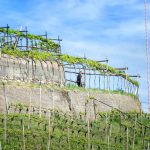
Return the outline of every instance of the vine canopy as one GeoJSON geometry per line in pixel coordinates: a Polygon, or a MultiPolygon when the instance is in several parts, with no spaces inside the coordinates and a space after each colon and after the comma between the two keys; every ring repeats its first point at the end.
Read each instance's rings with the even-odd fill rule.
{"type": "Polygon", "coordinates": [[[1,49],[2,54],[6,54],[17,57],[34,59],[35,61],[38,60],[54,60],[58,59],[62,61],[62,62],[66,62],[70,64],[81,64],[85,65],[90,68],[94,69],[100,72],[100,73],[104,73],[107,75],[111,75],[111,74],[122,77],[134,85],[138,87],[139,87],[139,85],[138,81],[134,80],[131,78],[126,74],[121,71],[114,68],[105,64],[89,59],[80,58],[72,56],[66,54],[62,54],[52,53],[55,52],[59,47],[60,46],[51,40],[40,36],[34,35],[29,33],[25,34],[19,31],[14,30],[10,29],[6,30],[7,29],[0,28],[0,32],[5,34],[6,33],[9,35],[16,35],[19,37],[25,38],[27,37],[31,40],[36,40],[37,42],[36,46],[37,45],[39,44],[43,46],[44,45],[45,47],[45,45],[52,50],[54,51],[43,51],[42,46],[40,50],[35,47],[30,47],[30,50],[26,51],[21,51],[19,48],[5,44],[1,49]]]}

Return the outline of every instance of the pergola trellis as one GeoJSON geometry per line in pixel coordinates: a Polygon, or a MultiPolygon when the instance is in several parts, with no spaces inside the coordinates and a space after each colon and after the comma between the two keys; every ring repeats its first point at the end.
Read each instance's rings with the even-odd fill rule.
{"type": "Polygon", "coordinates": [[[23,51],[27,51],[34,50],[34,48],[39,50],[40,51],[48,51],[56,53],[61,53],[61,49],[60,42],[63,40],[59,38],[59,35],[58,38],[48,39],[48,36],[46,31],[45,34],[41,35],[36,35],[34,36],[39,38],[31,38],[31,34],[28,33],[27,26],[23,31],[22,29],[17,31],[13,30],[11,30],[15,32],[13,33],[10,33],[10,27],[8,25],[5,27],[0,27],[0,48],[2,48],[7,45],[9,49],[10,48],[17,48],[23,51]],[[48,46],[48,41],[57,41],[58,43],[54,45],[57,45],[57,48],[53,49],[49,49],[51,48],[48,46]],[[43,38],[44,42],[42,44],[42,40],[43,38]],[[41,40],[40,38],[41,36],[41,40]],[[19,33],[21,34],[18,34],[19,33]]]}
{"type": "MultiPolygon", "coordinates": [[[[77,76],[81,70],[82,74],[82,84],[84,88],[88,88],[91,89],[91,88],[100,90],[109,91],[117,91],[124,92],[136,95],[138,95],[138,87],[136,86],[132,83],[127,80],[127,79],[115,74],[107,72],[107,69],[102,69],[102,72],[104,73],[101,73],[97,70],[94,68],[90,68],[87,66],[79,63],[75,64],[71,64],[68,63],[64,64],[64,68],[66,76],[66,84],[70,85],[70,83],[74,85],[76,85],[77,76]]],[[[128,67],[125,67],[121,68],[116,68],[116,69],[121,71],[127,73],[128,67]]],[[[140,78],[140,75],[136,74],[138,75],[128,75],[129,77],[136,78],[140,78]]],[[[107,64],[108,63],[108,59],[104,60],[99,61],[107,64]]],[[[82,58],[85,59],[87,58],[82,58]]]]}
{"type": "MultiPolygon", "coordinates": [[[[59,37],[55,39],[48,39],[47,32],[45,34],[41,35],[33,35],[29,33],[26,27],[25,30],[23,30],[17,31],[9,29],[11,28],[7,25],[6,27],[0,27],[0,47],[1,49],[7,47],[7,48],[12,50],[12,51],[16,48],[17,50],[18,48],[20,52],[28,52],[36,50],[36,51],[41,52],[48,52],[57,57],[54,57],[57,63],[58,63],[64,66],[64,70],[65,74],[66,84],[71,83],[76,84],[76,78],[79,71],[82,71],[83,79],[82,77],[83,87],[88,88],[92,88],[101,90],[125,92],[137,95],[138,93],[138,85],[134,84],[135,83],[130,80],[127,79],[130,78],[138,78],[141,76],[137,75],[131,75],[131,76],[127,74],[128,67],[120,68],[112,68],[120,72],[121,73],[117,74],[115,72],[108,70],[110,69],[108,65],[108,59],[99,61],[95,61],[93,62],[100,63],[106,63],[105,66],[107,67],[102,67],[97,69],[96,67],[91,67],[91,66],[81,62],[71,63],[63,59],[63,54],[61,54],[61,49],[60,42],[62,41],[59,37]],[[53,41],[57,41],[59,43],[54,43],[53,41]]],[[[89,59],[85,58],[79,58],[85,61],[89,59]]],[[[73,58],[78,59],[77,56],[73,58]]]]}

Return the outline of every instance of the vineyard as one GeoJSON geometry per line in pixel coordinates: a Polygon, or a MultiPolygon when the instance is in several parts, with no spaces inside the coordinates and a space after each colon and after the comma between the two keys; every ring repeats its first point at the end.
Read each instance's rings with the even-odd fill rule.
{"type": "Polygon", "coordinates": [[[78,118],[74,118],[74,117],[56,110],[49,110],[43,109],[41,119],[39,116],[38,111],[35,111],[32,107],[25,106],[21,105],[9,105],[9,111],[11,111],[11,114],[7,114],[0,115],[0,133],[1,149],[7,150],[11,149],[18,150],[22,149],[23,150],[28,149],[26,150],[37,149],[37,150],[44,149],[50,149],[54,150],[61,149],[73,149],[83,150],[92,149],[103,150],[107,149],[116,150],[124,150],[122,149],[131,150],[131,149],[138,150],[149,150],[150,146],[150,126],[149,122],[150,120],[150,116],[147,114],[131,112],[132,113],[124,113],[115,109],[111,112],[105,113],[98,113],[95,120],[91,121],[90,119],[86,120],[84,115],[82,113],[78,118]]]}
{"type": "MultiPolygon", "coordinates": [[[[150,115],[142,112],[132,112],[126,113],[119,109],[112,106],[89,95],[89,90],[93,90],[100,91],[105,94],[120,93],[138,100],[138,91],[139,85],[138,81],[134,79],[140,77],[139,75],[128,75],[127,72],[128,68],[115,68],[108,65],[108,60],[102,61],[97,61],[86,58],[80,58],[61,53],[60,39],[53,39],[48,39],[47,35],[35,35],[28,33],[27,29],[19,31],[11,29],[7,26],[5,27],[0,27],[0,36],[1,66],[1,70],[4,74],[0,76],[2,83],[1,90],[0,92],[3,93],[2,100],[4,104],[4,108],[0,116],[0,150],[30,150],[34,149],[39,150],[55,150],[59,149],[68,150],[150,150],[150,115]],[[54,108],[53,92],[54,91],[48,88],[44,91],[44,86],[52,86],[54,83],[52,76],[57,76],[57,87],[60,91],[62,87],[66,88],[82,90],[84,89],[88,94],[88,100],[84,103],[88,103],[91,99],[102,105],[110,107],[111,112],[96,112],[95,120],[88,117],[86,113],[81,112],[80,115],[76,116],[70,113],[64,112],[54,108]],[[12,104],[8,101],[14,99],[19,101],[20,95],[26,100],[27,100],[26,96],[31,97],[31,91],[32,91],[34,101],[37,101],[39,107],[31,106],[31,99],[29,105],[19,104],[12,104]],[[82,71],[84,82],[83,87],[77,87],[76,82],[76,78],[79,71],[82,71]],[[17,93],[12,90],[16,85],[20,85],[15,90],[20,90],[22,85],[26,86],[26,93],[23,95],[17,93]],[[41,108],[42,98],[45,104],[52,99],[53,109],[41,108]],[[35,77],[38,73],[41,66],[42,78],[35,80],[35,77]],[[21,76],[16,77],[17,74],[26,74],[26,77],[22,79],[21,76]],[[51,94],[51,97],[43,98],[46,92],[51,94]],[[30,83],[30,88],[26,85],[30,83]],[[54,40],[59,41],[55,44],[54,40]],[[38,88],[33,89],[34,85],[38,88]],[[50,75],[49,70],[53,73],[50,75]],[[10,75],[10,71],[12,72],[12,76],[10,75]],[[35,93],[37,99],[34,98],[35,93]],[[11,85],[10,83],[16,83],[11,85]]],[[[68,92],[61,92],[67,97],[68,92]]],[[[68,109],[72,110],[70,104],[68,109]]],[[[55,95],[55,98],[60,96],[55,95]]]]}
{"type": "MultiPolygon", "coordinates": [[[[97,76],[97,80],[93,83],[89,85],[90,89],[92,84],[96,83],[96,82],[100,82],[100,79],[105,81],[102,81],[103,87],[100,87],[100,83],[98,87],[94,86],[93,88],[102,88],[105,90],[109,90],[110,88],[110,81],[114,82],[114,84],[122,84],[122,86],[116,87],[123,90],[127,92],[131,92],[132,90],[132,93],[138,94],[138,89],[139,85],[138,81],[137,81],[132,78],[137,78],[140,76],[136,75],[128,75],[126,71],[127,71],[128,67],[122,68],[116,68],[112,67],[107,64],[102,63],[103,61],[95,61],[90,59],[71,56],[67,54],[62,54],[61,52],[60,41],[62,41],[58,38],[53,40],[58,40],[59,43],[57,44],[51,40],[47,38],[47,35],[48,34],[41,36],[30,34],[27,30],[21,31],[20,31],[9,29],[9,26],[5,27],[0,27],[1,39],[0,37],[1,53],[4,54],[8,54],[8,55],[16,58],[17,57],[29,60],[29,59],[35,62],[40,61],[56,61],[61,65],[63,65],[65,69],[68,69],[67,66],[69,67],[69,71],[65,70],[66,76],[66,81],[74,82],[76,82],[71,79],[72,80],[68,80],[68,77],[67,72],[71,76],[78,74],[78,70],[83,70],[85,88],[88,80],[90,82],[91,78],[95,79],[97,76]],[[88,78],[87,80],[85,79],[88,78]]],[[[108,62],[108,60],[104,61],[108,62]]]]}

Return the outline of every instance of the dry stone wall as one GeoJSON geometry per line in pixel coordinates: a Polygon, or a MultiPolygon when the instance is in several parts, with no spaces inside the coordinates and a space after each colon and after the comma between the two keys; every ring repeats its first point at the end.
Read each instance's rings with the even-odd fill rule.
{"type": "MultiPolygon", "coordinates": [[[[40,88],[38,87],[34,87],[30,88],[25,86],[15,85],[16,86],[5,85],[7,101],[8,104],[14,103],[12,104],[23,104],[29,106],[30,104],[36,108],[43,108],[47,109],[51,108],[52,109],[56,109],[65,113],[70,113],[76,116],[78,116],[81,114],[85,114],[86,119],[87,118],[93,119],[95,118],[97,113],[100,112],[107,112],[112,110],[112,108],[105,105],[105,104],[99,102],[97,101],[101,101],[105,103],[121,110],[125,112],[132,111],[140,111],[140,102],[136,99],[133,98],[129,96],[118,94],[107,94],[93,91],[93,92],[76,91],[60,89],[48,88],[44,87],[40,88]],[[90,99],[88,98],[91,96],[98,100],[90,99]]],[[[4,88],[1,85],[0,92],[0,111],[3,112],[5,108],[4,88]]]]}
{"type": "Polygon", "coordinates": [[[18,80],[26,82],[34,82],[51,83],[60,85],[64,85],[65,83],[64,71],[63,66],[58,63],[55,61],[36,61],[29,59],[16,58],[8,56],[9,55],[3,55],[0,59],[0,77],[1,79],[18,80]]]}
{"type": "Polygon", "coordinates": [[[52,61],[36,61],[28,59],[24,59],[11,57],[7,55],[0,56],[0,73],[1,83],[3,82],[3,78],[7,83],[3,84],[6,86],[0,85],[0,112],[4,112],[7,104],[8,107],[11,103],[16,104],[22,104],[28,106],[32,105],[32,107],[38,108],[37,111],[38,113],[39,108],[50,109],[48,108],[55,109],[78,116],[81,114],[84,114],[84,117],[94,119],[98,112],[104,112],[111,111],[112,108],[97,101],[98,100],[103,102],[115,108],[117,108],[125,112],[132,111],[140,111],[141,108],[139,100],[133,98],[128,96],[117,94],[106,94],[94,91],[91,91],[67,90],[60,88],[48,88],[46,84],[50,83],[60,85],[65,85],[65,79],[63,66],[59,65],[59,63],[52,61]],[[7,81],[12,80],[11,84],[7,81]],[[94,99],[90,99],[91,96],[94,99]],[[36,84],[40,82],[41,84],[36,84]],[[31,84],[33,86],[28,86],[31,84]],[[41,85],[41,89],[39,86],[41,85]]]}

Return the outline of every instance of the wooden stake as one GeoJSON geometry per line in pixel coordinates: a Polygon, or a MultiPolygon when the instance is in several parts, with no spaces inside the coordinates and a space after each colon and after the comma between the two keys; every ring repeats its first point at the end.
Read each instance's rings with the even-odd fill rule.
{"type": "Polygon", "coordinates": [[[128,134],[128,126],[127,128],[127,132],[126,135],[127,133],[126,137],[127,136],[126,149],[127,150],[128,150],[128,141],[129,143],[128,134]]]}
{"type": "Polygon", "coordinates": [[[110,139],[108,134],[108,150],[110,150],[110,144],[109,146],[110,139]]]}
{"type": "Polygon", "coordinates": [[[40,95],[39,108],[39,116],[41,119],[41,90],[42,92],[41,86],[41,82],[40,85],[40,95]]]}
{"type": "Polygon", "coordinates": [[[148,141],[148,145],[147,150],[150,150],[150,145],[148,141]]]}
{"type": "Polygon", "coordinates": [[[24,131],[25,133],[24,128],[24,117],[22,121],[22,127],[23,133],[22,137],[23,135],[22,139],[23,137],[23,150],[27,149],[25,147],[25,136],[24,131]]]}
{"type": "Polygon", "coordinates": [[[31,95],[32,91],[30,91],[30,101],[29,108],[28,121],[28,130],[30,127],[30,119],[31,107],[31,95]]]}
{"type": "Polygon", "coordinates": [[[4,135],[4,140],[6,144],[7,136],[7,132],[6,134],[7,126],[7,100],[6,96],[5,83],[3,82],[2,81],[4,93],[4,101],[5,105],[4,112],[4,130],[5,128],[4,135]]]}
{"type": "Polygon", "coordinates": [[[70,150],[70,143],[69,130],[69,125],[68,128],[68,134],[67,132],[68,138],[68,149],[70,150]]]}
{"type": "Polygon", "coordinates": [[[134,129],[133,138],[133,144],[132,145],[134,146],[132,146],[134,150],[135,140],[135,130],[137,121],[137,118],[135,117],[134,127],[135,125],[134,129]]]}
{"type": "Polygon", "coordinates": [[[126,76],[125,83],[125,92],[128,92],[128,87],[127,74],[127,67],[125,71],[126,76]]]}
{"type": "Polygon", "coordinates": [[[108,122],[107,118],[108,120],[107,116],[107,112],[106,111],[105,123],[106,135],[106,141],[107,143],[107,139],[108,133],[107,135],[108,130],[107,127],[107,120],[108,122]]]}
{"type": "Polygon", "coordinates": [[[50,145],[51,141],[50,136],[50,126],[51,128],[50,123],[50,121],[51,113],[49,109],[49,115],[48,128],[48,133],[49,131],[48,138],[48,150],[50,150],[50,145]]]}
{"type": "Polygon", "coordinates": [[[4,110],[7,115],[8,113],[8,103],[6,93],[5,83],[3,81],[2,83],[3,85],[4,97],[5,109],[4,110]]]}
{"type": "Polygon", "coordinates": [[[52,115],[53,113],[52,120],[52,127],[54,123],[54,100],[53,93],[54,91],[52,89],[52,115]]]}
{"type": "Polygon", "coordinates": [[[90,150],[90,126],[89,117],[88,119],[88,123],[87,121],[88,125],[88,150],[90,150]]]}

